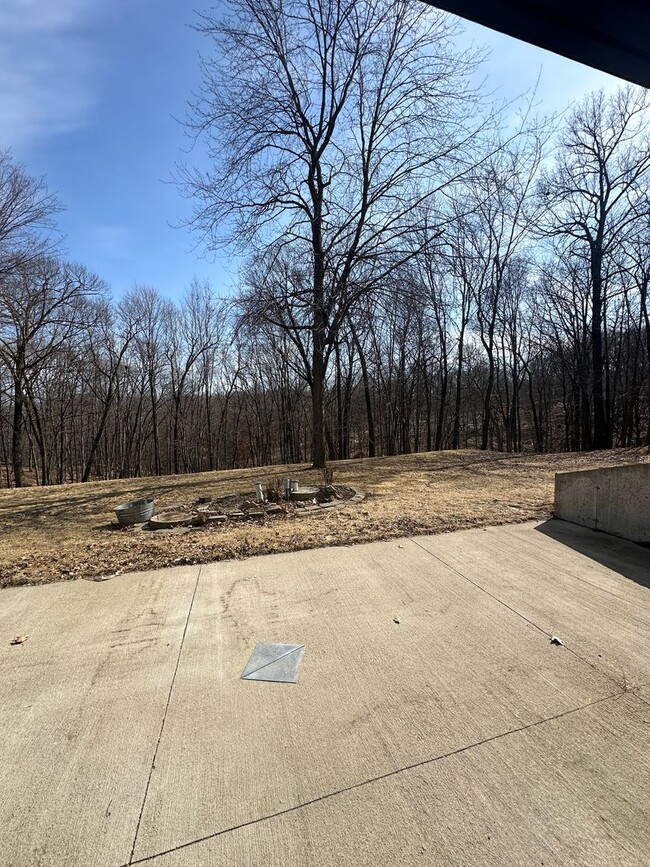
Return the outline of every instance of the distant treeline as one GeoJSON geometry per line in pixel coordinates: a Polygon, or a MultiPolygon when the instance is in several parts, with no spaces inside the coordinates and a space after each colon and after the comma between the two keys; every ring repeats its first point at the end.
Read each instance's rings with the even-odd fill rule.
{"type": "Polygon", "coordinates": [[[427,205],[414,210],[408,229],[377,247],[343,279],[335,268],[322,272],[323,292],[315,308],[312,260],[293,243],[254,247],[235,296],[223,301],[207,283],[193,282],[179,301],[169,301],[152,287],[137,287],[116,303],[100,279],[84,267],[64,261],[52,245],[52,223],[57,207],[42,182],[33,178],[6,153],[0,159],[0,455],[4,485],[47,484],[319,460],[314,423],[328,459],[474,447],[512,451],[564,451],[650,444],[650,154],[647,94],[629,87],[612,95],[592,94],[550,136],[533,130],[504,145],[427,205]]]}

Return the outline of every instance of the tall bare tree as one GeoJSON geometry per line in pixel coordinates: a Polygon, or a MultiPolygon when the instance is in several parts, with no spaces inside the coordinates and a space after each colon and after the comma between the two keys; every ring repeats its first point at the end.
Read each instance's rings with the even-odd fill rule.
{"type": "Polygon", "coordinates": [[[650,97],[645,89],[629,86],[608,95],[601,91],[589,95],[572,113],[561,136],[554,166],[543,177],[539,188],[549,214],[542,228],[557,239],[560,244],[586,263],[590,290],[590,323],[593,414],[593,447],[597,449],[612,447],[611,408],[607,406],[605,387],[604,310],[607,303],[609,277],[614,273],[609,267],[633,223],[650,214],[650,136],[647,131],[650,123],[650,97]]]}
{"type": "Polygon", "coordinates": [[[85,462],[81,479],[84,483],[89,480],[100,442],[105,432],[108,419],[115,397],[119,373],[126,354],[135,336],[135,325],[130,318],[114,314],[113,310],[106,302],[97,305],[92,323],[88,328],[89,337],[86,349],[91,365],[86,374],[90,381],[90,387],[98,403],[99,417],[85,462]]]}
{"type": "Polygon", "coordinates": [[[312,400],[312,458],[317,467],[325,462],[323,405],[327,365],[346,315],[363,290],[382,281],[388,269],[382,254],[389,245],[393,250],[391,268],[419,206],[455,174],[467,170],[470,142],[476,147],[478,121],[470,131],[468,121],[476,105],[467,81],[476,59],[453,48],[455,26],[447,15],[406,0],[230,0],[224,13],[204,13],[198,29],[214,42],[214,50],[202,63],[203,83],[200,96],[192,106],[190,126],[204,136],[213,167],[208,173],[185,169],[181,179],[196,204],[192,223],[209,249],[224,242],[268,244],[277,254],[290,245],[293,258],[302,262],[300,300],[308,303],[310,339],[309,377],[312,400]]]}
{"type": "Polygon", "coordinates": [[[511,262],[529,239],[540,215],[540,206],[532,196],[535,181],[544,153],[545,127],[532,126],[508,142],[486,161],[467,183],[464,190],[464,213],[457,214],[457,226],[453,241],[454,254],[467,260],[461,267],[462,280],[471,275],[471,288],[478,334],[487,358],[487,380],[483,395],[481,449],[489,449],[493,415],[492,398],[496,380],[497,360],[496,333],[504,288],[511,262]]]}
{"type": "Polygon", "coordinates": [[[170,374],[170,386],[173,403],[173,430],[172,439],[173,473],[180,473],[181,426],[182,422],[182,404],[188,380],[200,361],[210,354],[214,353],[223,337],[224,325],[223,309],[217,304],[208,283],[193,280],[179,306],[168,307],[165,324],[168,333],[165,346],[170,374]]]}
{"type": "Polygon", "coordinates": [[[163,377],[167,370],[165,349],[170,334],[164,326],[170,315],[171,302],[167,300],[153,287],[136,286],[124,299],[122,305],[122,315],[127,317],[135,323],[135,339],[134,343],[139,363],[143,371],[148,395],[154,453],[154,471],[156,475],[162,475],[162,463],[160,439],[160,411],[159,406],[163,377]]]}

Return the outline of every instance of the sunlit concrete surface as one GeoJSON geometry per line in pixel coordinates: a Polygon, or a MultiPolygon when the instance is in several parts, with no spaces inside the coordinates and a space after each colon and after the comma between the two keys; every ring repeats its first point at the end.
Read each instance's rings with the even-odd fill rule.
{"type": "Polygon", "coordinates": [[[123,865],[139,863],[170,867],[217,865],[529,865],[533,864],[640,865],[650,850],[650,552],[646,548],[563,522],[554,521],[264,557],[117,577],[101,584],[85,581],[0,592],[0,723],[0,852],[6,865],[123,865]],[[307,645],[297,684],[243,681],[240,676],[257,641],[307,645]],[[11,637],[29,634],[23,646],[8,646],[11,637]]]}

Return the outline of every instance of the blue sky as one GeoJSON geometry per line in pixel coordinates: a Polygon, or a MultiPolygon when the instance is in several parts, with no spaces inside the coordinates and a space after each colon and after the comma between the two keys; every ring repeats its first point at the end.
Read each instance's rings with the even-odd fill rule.
{"type": "MultiPolygon", "coordinates": [[[[117,296],[136,283],[156,286],[168,296],[177,296],[194,276],[209,278],[219,292],[226,293],[235,279],[236,265],[224,257],[209,262],[194,247],[189,231],[169,226],[182,220],[189,207],[168,178],[189,144],[177,119],[183,117],[188,97],[199,84],[197,56],[203,40],[189,25],[195,21],[194,9],[205,7],[197,0],[4,0],[0,4],[0,148],[10,147],[32,174],[44,174],[66,208],[60,219],[68,255],[102,275],[117,296]]],[[[489,47],[492,54],[485,67],[489,89],[506,99],[532,88],[541,72],[538,98],[545,113],[560,110],[592,89],[617,87],[617,79],[470,23],[463,39],[489,47]]]]}

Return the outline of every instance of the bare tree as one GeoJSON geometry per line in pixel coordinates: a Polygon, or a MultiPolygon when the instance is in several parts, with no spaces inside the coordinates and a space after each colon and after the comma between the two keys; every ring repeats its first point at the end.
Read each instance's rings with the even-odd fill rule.
{"type": "Polygon", "coordinates": [[[467,259],[461,266],[461,280],[470,279],[479,337],[487,358],[487,379],[483,397],[481,449],[489,449],[492,424],[492,401],[497,365],[496,333],[505,282],[511,262],[529,239],[539,217],[540,205],[533,200],[532,193],[544,152],[545,129],[532,124],[529,129],[507,143],[485,162],[466,185],[464,192],[464,214],[457,214],[457,228],[453,242],[454,256],[467,259]]]}
{"type": "Polygon", "coordinates": [[[85,482],[89,480],[99,445],[106,429],[108,418],[115,396],[120,369],[130,345],[135,335],[135,324],[126,316],[115,316],[113,310],[106,302],[97,305],[93,324],[88,329],[89,340],[86,349],[90,363],[88,374],[90,378],[92,391],[99,405],[99,417],[86,459],[81,481],[85,482]]]}
{"type": "Polygon", "coordinates": [[[135,324],[135,339],[134,343],[139,363],[143,371],[148,394],[154,452],[154,475],[162,475],[162,462],[160,440],[160,415],[159,404],[163,384],[162,380],[166,371],[165,358],[165,345],[169,335],[165,328],[165,323],[169,316],[170,302],[165,300],[156,288],[137,286],[124,298],[121,312],[135,324]]]}
{"type": "Polygon", "coordinates": [[[193,104],[190,125],[205,137],[214,168],[206,173],[185,169],[181,178],[196,204],[192,224],[208,248],[227,242],[268,244],[277,256],[289,245],[292,259],[303,262],[299,301],[308,303],[310,339],[309,380],[312,399],[313,464],[324,465],[324,393],[328,362],[347,314],[362,292],[386,278],[385,248],[399,249],[419,207],[451,177],[468,169],[470,143],[476,148],[478,131],[466,122],[477,102],[467,83],[476,58],[453,49],[454,26],[449,16],[404,0],[309,0],[231,0],[224,15],[204,14],[198,29],[215,42],[215,52],[202,63],[203,85],[200,98],[193,104]]]}
{"type": "Polygon", "coordinates": [[[171,301],[153,289],[137,288],[117,303],[105,296],[101,280],[84,268],[45,255],[55,204],[44,187],[4,155],[0,172],[0,226],[0,455],[3,484],[51,483],[301,461],[403,453],[442,448],[577,450],[602,445],[602,417],[608,445],[637,446],[650,442],[650,146],[643,120],[649,112],[646,97],[633,89],[589,98],[558,126],[556,153],[544,154],[545,129],[532,124],[504,129],[479,160],[463,139],[464,123],[451,128],[468,95],[461,90],[456,102],[449,91],[456,67],[451,50],[436,55],[437,15],[407,13],[402,6],[314,0],[305,7],[292,0],[232,0],[241,18],[214,23],[240,78],[215,94],[219,115],[206,117],[210,142],[225,128],[231,148],[218,156],[201,201],[208,247],[228,238],[248,246],[239,294],[227,305],[215,300],[208,286],[194,282],[183,298],[171,301]],[[426,49],[439,60],[439,79],[426,78],[438,115],[413,118],[427,106],[418,67],[426,49]],[[260,52],[257,72],[243,63],[260,52]]]}
{"type": "Polygon", "coordinates": [[[223,310],[215,301],[209,284],[193,280],[184,298],[178,307],[169,307],[166,312],[165,324],[167,331],[167,338],[165,344],[170,374],[170,386],[173,403],[173,432],[172,436],[173,472],[180,473],[181,421],[182,404],[188,379],[200,360],[215,352],[223,336],[224,324],[223,310]]]}
{"type": "MultiPolygon", "coordinates": [[[[638,295],[638,302],[639,311],[638,315],[639,325],[637,334],[639,343],[645,340],[645,352],[648,369],[650,366],[650,215],[636,221],[626,240],[625,247],[625,275],[638,295]]],[[[648,419],[645,438],[646,444],[650,447],[650,375],[647,382],[648,419]]]]}
{"type": "Polygon", "coordinates": [[[590,95],[574,110],[561,137],[554,167],[542,179],[539,190],[549,212],[542,228],[585,262],[590,288],[590,324],[593,413],[593,448],[607,448],[612,446],[611,413],[608,409],[605,391],[604,309],[607,303],[609,266],[632,224],[650,213],[650,137],[647,133],[650,116],[650,97],[645,89],[627,86],[608,96],[601,91],[590,95]]]}
{"type": "Polygon", "coordinates": [[[469,252],[467,248],[468,240],[463,218],[464,207],[459,203],[455,203],[456,219],[452,230],[447,236],[446,268],[450,277],[453,296],[451,313],[455,321],[457,340],[455,375],[456,379],[455,386],[452,443],[452,448],[460,449],[461,404],[464,368],[466,332],[473,313],[473,288],[480,279],[482,268],[480,263],[469,252]]]}
{"type": "Polygon", "coordinates": [[[79,335],[87,319],[88,309],[87,300],[102,291],[104,286],[97,276],[89,272],[82,266],[47,258],[30,261],[11,271],[0,282],[0,358],[10,371],[13,384],[12,463],[15,486],[20,487],[23,483],[23,432],[26,389],[30,381],[61,348],[70,346],[74,338],[79,335]]]}
{"type": "Polygon", "coordinates": [[[22,165],[14,161],[9,150],[0,150],[0,278],[36,256],[42,256],[52,249],[51,231],[53,227],[53,216],[62,209],[54,195],[49,192],[44,179],[30,176],[22,165]]]}

